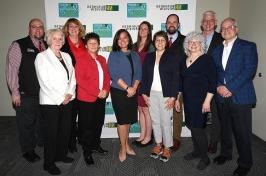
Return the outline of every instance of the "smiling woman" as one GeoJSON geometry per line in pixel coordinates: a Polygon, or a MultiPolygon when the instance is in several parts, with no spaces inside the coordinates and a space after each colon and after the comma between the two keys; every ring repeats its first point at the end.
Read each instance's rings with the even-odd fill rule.
{"type": "MultiPolygon", "coordinates": [[[[216,72],[214,63],[211,56],[204,54],[206,46],[205,40],[202,34],[197,32],[190,32],[186,37],[184,43],[184,49],[187,57],[182,60],[180,68],[181,78],[181,84],[182,86],[180,90],[182,92],[184,105],[185,119],[185,124],[191,131],[193,146],[193,151],[185,155],[184,158],[186,160],[192,160],[200,157],[200,161],[198,162],[197,169],[202,170],[206,168],[210,164],[210,160],[207,154],[208,144],[207,137],[204,129],[206,126],[207,112],[210,112],[210,104],[213,96],[216,91],[216,72]]],[[[177,111],[180,111],[180,106],[179,101],[176,101],[176,107],[177,111]]]]}
{"type": "Polygon", "coordinates": [[[117,119],[118,127],[118,135],[120,140],[121,146],[119,153],[119,159],[122,163],[126,158],[126,154],[133,155],[137,155],[134,151],[130,146],[128,142],[129,134],[129,130],[130,124],[137,122],[137,96],[136,92],[141,79],[141,64],[139,56],[136,52],[131,50],[133,44],[132,39],[128,31],[124,29],[121,29],[116,32],[113,42],[112,51],[109,56],[108,61],[108,66],[110,74],[112,80],[111,87],[111,97],[114,110],[117,119]]]}
{"type": "Polygon", "coordinates": [[[69,163],[73,162],[73,158],[67,157],[68,149],[68,144],[70,132],[72,101],[75,96],[76,82],[74,69],[69,54],[59,51],[64,43],[64,33],[59,29],[50,29],[47,33],[47,37],[48,49],[38,54],[35,61],[35,65],[37,76],[40,86],[40,107],[43,118],[45,138],[44,149],[44,170],[47,170],[51,174],[56,175],[62,173],[55,164],[56,161],[61,161],[65,163],[69,163]]]}
{"type": "Polygon", "coordinates": [[[165,31],[159,31],[154,34],[153,41],[156,51],[151,53],[148,53],[145,59],[143,67],[143,72],[140,92],[147,105],[148,105],[152,121],[152,126],[155,140],[156,144],[153,149],[150,156],[156,159],[159,158],[161,161],[166,162],[170,159],[171,154],[170,149],[173,145],[172,127],[171,120],[172,117],[175,98],[178,94],[179,76],[179,65],[178,60],[173,53],[167,50],[168,46],[168,37],[165,31]]]}
{"type": "Polygon", "coordinates": [[[102,148],[100,144],[101,143],[100,139],[105,116],[105,103],[109,93],[110,85],[110,78],[109,73],[107,68],[106,59],[102,56],[97,54],[100,46],[100,38],[98,34],[94,33],[89,33],[85,35],[85,45],[87,50],[76,63],[76,69],[75,67],[78,90],[77,88],[77,95],[79,114],[79,141],[82,146],[83,150],[84,158],[86,164],[91,165],[95,163],[92,157],[92,152],[95,151],[103,155],[107,154],[107,151],[102,148]]]}

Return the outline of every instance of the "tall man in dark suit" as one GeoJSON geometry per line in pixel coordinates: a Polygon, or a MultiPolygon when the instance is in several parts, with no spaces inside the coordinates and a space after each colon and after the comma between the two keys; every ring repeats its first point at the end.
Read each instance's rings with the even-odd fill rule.
{"type": "MultiPolygon", "coordinates": [[[[176,14],[170,14],[167,18],[166,20],[166,24],[165,25],[169,41],[169,46],[168,51],[173,52],[176,57],[176,58],[180,60],[185,54],[183,50],[183,43],[185,36],[180,33],[179,28],[180,27],[179,18],[176,14]]],[[[183,117],[182,110],[181,112],[177,112],[174,108],[173,119],[173,146],[171,147],[172,151],[176,151],[178,150],[180,146],[183,117]]]]}
{"type": "Polygon", "coordinates": [[[221,125],[221,152],[219,156],[214,159],[214,162],[220,165],[232,159],[232,152],[233,146],[232,137],[232,133],[234,133],[237,148],[239,156],[238,161],[238,166],[233,173],[234,176],[246,176],[252,165],[251,137],[252,133],[252,107],[256,102],[256,97],[253,83],[253,79],[256,72],[258,61],[257,49],[255,43],[240,39],[237,35],[239,30],[235,19],[231,18],[226,18],[221,25],[221,33],[224,40],[223,44],[215,49],[212,55],[215,61],[217,69],[217,74],[218,78],[217,83],[217,93],[218,109],[221,125]]]}
{"type": "MultiPolygon", "coordinates": [[[[202,33],[205,38],[207,48],[205,52],[209,55],[212,53],[213,49],[222,44],[223,40],[221,34],[215,31],[217,24],[216,13],[213,11],[208,10],[210,11],[205,11],[202,18],[201,25],[202,33]]],[[[209,145],[208,148],[208,152],[212,153],[216,153],[217,149],[217,144],[220,140],[220,126],[217,112],[217,108],[216,104],[215,99],[212,99],[211,105],[211,109],[210,118],[211,123],[209,123],[207,133],[209,133],[210,139],[209,145]]]]}
{"type": "Polygon", "coordinates": [[[44,27],[43,23],[40,19],[34,18],[29,23],[28,30],[29,28],[29,34],[27,37],[14,41],[9,48],[7,56],[6,75],[8,87],[11,94],[12,103],[16,113],[17,124],[19,135],[19,139],[21,150],[25,159],[30,162],[34,162],[40,160],[40,158],[35,152],[36,143],[42,143],[43,146],[43,138],[41,118],[39,104],[39,91],[40,87],[38,82],[34,64],[35,59],[37,54],[45,49],[47,45],[43,40],[44,34],[44,27]]]}

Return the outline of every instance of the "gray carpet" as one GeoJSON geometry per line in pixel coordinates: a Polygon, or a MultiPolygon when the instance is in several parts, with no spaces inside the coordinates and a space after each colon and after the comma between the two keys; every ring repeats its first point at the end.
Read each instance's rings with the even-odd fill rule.
{"type": "MultiPolygon", "coordinates": [[[[119,143],[117,139],[102,139],[102,146],[109,151],[108,156],[101,156],[97,154],[93,155],[95,161],[95,165],[87,167],[83,159],[81,147],[78,145],[78,152],[73,154],[69,154],[69,156],[74,158],[75,162],[71,164],[66,164],[58,162],[57,165],[62,171],[62,176],[140,176],[231,176],[233,171],[236,167],[237,154],[236,150],[233,156],[233,160],[228,162],[221,166],[219,166],[212,164],[204,171],[199,171],[195,168],[198,160],[190,161],[185,161],[182,157],[188,152],[192,150],[191,138],[182,138],[182,144],[180,150],[172,154],[171,159],[166,163],[154,159],[149,156],[152,146],[142,148],[138,148],[133,146],[137,154],[136,156],[128,156],[127,160],[122,163],[119,162],[118,157],[119,143]]],[[[42,176],[49,175],[47,172],[43,171],[42,166],[43,160],[34,164],[28,163],[21,157],[17,137],[15,118],[0,118],[0,176],[42,176]]],[[[254,164],[248,176],[266,176],[266,147],[265,143],[254,137],[253,144],[253,150],[254,164]]],[[[37,147],[36,151],[41,157],[43,154],[43,148],[37,147]]],[[[209,155],[212,159],[217,155],[209,155]]]]}

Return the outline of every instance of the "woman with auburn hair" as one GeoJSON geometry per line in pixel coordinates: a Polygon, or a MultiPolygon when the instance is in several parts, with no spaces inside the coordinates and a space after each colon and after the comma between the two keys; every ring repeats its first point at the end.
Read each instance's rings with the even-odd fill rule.
{"type": "MultiPolygon", "coordinates": [[[[85,31],[83,26],[79,20],[75,18],[69,18],[64,25],[62,29],[66,37],[65,39],[65,43],[62,48],[61,50],[64,52],[68,53],[71,57],[74,68],[76,63],[76,62],[80,57],[86,50],[84,45],[84,41],[83,36],[84,38],[85,31]]],[[[77,144],[78,131],[78,127],[76,121],[77,121],[78,107],[76,98],[73,102],[72,117],[72,121],[71,134],[68,148],[71,153],[77,151],[76,142],[77,144]]]]}

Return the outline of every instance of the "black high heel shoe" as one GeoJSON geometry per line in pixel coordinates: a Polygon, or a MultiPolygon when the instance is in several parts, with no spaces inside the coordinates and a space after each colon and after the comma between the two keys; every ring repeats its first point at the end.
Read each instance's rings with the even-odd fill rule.
{"type": "Polygon", "coordinates": [[[134,140],[133,142],[132,140],[132,144],[138,146],[141,144],[141,141],[134,140]]]}
{"type": "Polygon", "coordinates": [[[141,147],[145,147],[153,144],[153,140],[151,138],[150,141],[144,144],[143,145],[140,141],[139,146],[141,147]]]}

